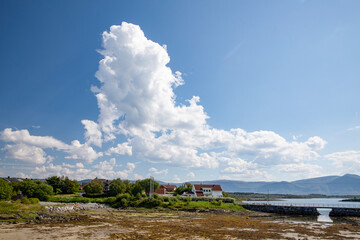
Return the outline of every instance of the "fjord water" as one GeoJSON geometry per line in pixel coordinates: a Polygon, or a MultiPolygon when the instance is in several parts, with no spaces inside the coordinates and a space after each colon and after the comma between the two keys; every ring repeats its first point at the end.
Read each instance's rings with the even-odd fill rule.
{"type": "MultiPolygon", "coordinates": [[[[275,205],[298,206],[311,206],[318,207],[317,209],[320,214],[315,220],[319,222],[334,222],[329,216],[330,210],[331,212],[331,207],[343,207],[356,208],[360,208],[360,202],[342,202],[343,198],[311,198],[309,199],[280,199],[265,201],[244,201],[245,203],[254,204],[264,204],[275,205]]],[[[310,218],[304,218],[308,220],[310,218]]],[[[297,220],[301,220],[300,218],[297,220]]]]}
{"type": "Polygon", "coordinates": [[[260,204],[281,205],[287,205],[302,206],[306,206],[327,207],[347,207],[360,208],[360,202],[342,202],[343,198],[313,198],[307,199],[303,198],[301,199],[278,199],[274,200],[270,199],[270,201],[245,201],[246,203],[255,204],[260,204]]]}

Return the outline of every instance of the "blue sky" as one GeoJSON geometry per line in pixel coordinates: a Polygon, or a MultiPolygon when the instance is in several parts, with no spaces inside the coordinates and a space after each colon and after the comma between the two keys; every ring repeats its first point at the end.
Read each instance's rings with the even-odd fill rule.
{"type": "Polygon", "coordinates": [[[360,21],[358,1],[293,1],[30,1],[2,1],[0,9],[0,67],[1,71],[0,106],[0,176],[45,177],[55,175],[66,175],[79,179],[94,177],[139,179],[151,175],[160,180],[171,181],[226,179],[243,180],[292,180],[309,177],[350,173],[360,174],[360,121],[359,117],[360,87],[360,21]]]}

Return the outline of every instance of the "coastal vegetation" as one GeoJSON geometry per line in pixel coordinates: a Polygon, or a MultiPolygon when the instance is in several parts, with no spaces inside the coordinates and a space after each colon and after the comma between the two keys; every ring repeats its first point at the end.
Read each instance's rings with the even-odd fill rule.
{"type": "Polygon", "coordinates": [[[17,222],[21,221],[25,221],[35,219],[38,215],[40,213],[44,212],[45,208],[44,207],[39,205],[39,200],[36,198],[29,198],[25,197],[21,200],[11,201],[0,201],[0,221],[6,222],[9,221],[17,221],[17,222]]]}
{"type": "MultiPolygon", "coordinates": [[[[62,203],[97,203],[106,204],[113,208],[128,209],[126,208],[139,209],[143,208],[152,209],[179,209],[188,210],[197,209],[201,210],[210,209],[217,209],[235,211],[245,210],[235,202],[233,198],[191,197],[180,197],[182,193],[191,191],[192,185],[187,183],[177,188],[173,196],[162,196],[152,193],[151,197],[149,191],[150,185],[153,184],[155,191],[159,187],[159,183],[155,181],[151,183],[149,179],[138,180],[137,182],[124,181],[119,178],[111,181],[106,188],[102,180],[96,178],[82,186],[83,194],[77,194],[81,187],[76,180],[71,180],[67,177],[52,176],[43,181],[26,179],[22,181],[10,183],[1,179],[1,190],[0,195],[2,200],[8,200],[12,197],[20,196],[22,202],[13,201],[14,205],[21,204],[36,204],[39,200],[62,203]]],[[[2,203],[8,206],[12,202],[2,203]]]]}
{"type": "Polygon", "coordinates": [[[62,177],[57,176],[53,176],[46,179],[46,183],[51,186],[52,186],[53,190],[54,193],[57,194],[61,193],[64,194],[72,194],[79,191],[80,187],[79,183],[75,180],[71,180],[67,177],[62,176],[62,177]]]}
{"type": "Polygon", "coordinates": [[[6,200],[10,199],[12,195],[13,189],[11,185],[11,184],[6,181],[2,179],[0,179],[0,200],[6,200]]]}
{"type": "Polygon", "coordinates": [[[29,198],[37,198],[42,201],[44,201],[48,200],[50,196],[54,194],[53,192],[53,188],[49,185],[41,181],[34,181],[27,179],[24,180],[19,182],[16,182],[12,183],[13,191],[14,189],[14,194],[22,192],[21,193],[21,194],[29,198]]]}

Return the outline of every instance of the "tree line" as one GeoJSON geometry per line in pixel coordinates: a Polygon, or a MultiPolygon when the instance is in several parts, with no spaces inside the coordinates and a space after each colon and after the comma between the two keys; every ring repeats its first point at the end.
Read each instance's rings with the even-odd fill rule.
{"type": "MultiPolygon", "coordinates": [[[[42,201],[48,200],[51,195],[58,194],[74,194],[80,190],[80,184],[75,180],[71,180],[67,177],[51,176],[53,177],[46,178],[45,181],[25,179],[25,180],[17,182],[8,182],[4,179],[0,179],[0,200],[8,200],[17,195],[21,192],[22,195],[31,198],[37,198],[42,201]]],[[[100,180],[96,178],[82,186],[86,197],[116,196],[119,194],[123,194],[127,193],[131,196],[136,196],[144,194],[149,194],[150,184],[150,179],[139,180],[132,183],[127,180],[115,179],[110,182],[109,190],[105,192],[104,183],[100,180]]],[[[154,190],[158,189],[160,184],[154,180],[154,190]]]]}

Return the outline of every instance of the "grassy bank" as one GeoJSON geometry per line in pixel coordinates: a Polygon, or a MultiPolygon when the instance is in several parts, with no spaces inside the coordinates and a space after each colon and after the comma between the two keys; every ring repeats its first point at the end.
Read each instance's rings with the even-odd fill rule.
{"type": "Polygon", "coordinates": [[[201,210],[208,209],[217,209],[235,211],[241,211],[245,209],[234,202],[227,199],[220,200],[220,199],[215,200],[209,199],[204,198],[204,199],[191,198],[167,197],[156,196],[150,199],[149,197],[135,198],[130,196],[126,194],[120,194],[116,197],[91,198],[78,196],[75,194],[73,195],[55,195],[50,197],[49,201],[55,202],[66,203],[100,203],[107,204],[115,208],[140,208],[163,209],[197,209],[201,210]]]}
{"type": "Polygon", "coordinates": [[[24,221],[32,219],[35,219],[38,215],[38,213],[46,211],[44,207],[39,205],[38,203],[32,204],[34,203],[22,203],[18,200],[19,201],[0,201],[0,221],[4,222],[9,221],[24,221]]]}
{"type": "Polygon", "coordinates": [[[111,202],[111,197],[104,198],[91,198],[78,196],[77,194],[68,194],[66,195],[54,195],[49,197],[48,201],[52,202],[69,203],[77,203],[75,202],[82,203],[109,203],[110,200],[111,202]]]}
{"type": "Polygon", "coordinates": [[[218,202],[198,201],[191,201],[187,203],[181,202],[177,203],[179,204],[175,204],[172,206],[170,205],[166,206],[165,204],[165,208],[176,209],[176,208],[189,209],[198,209],[202,210],[207,209],[217,209],[235,211],[241,211],[245,210],[243,207],[235,203],[223,203],[219,204],[218,202]]]}

